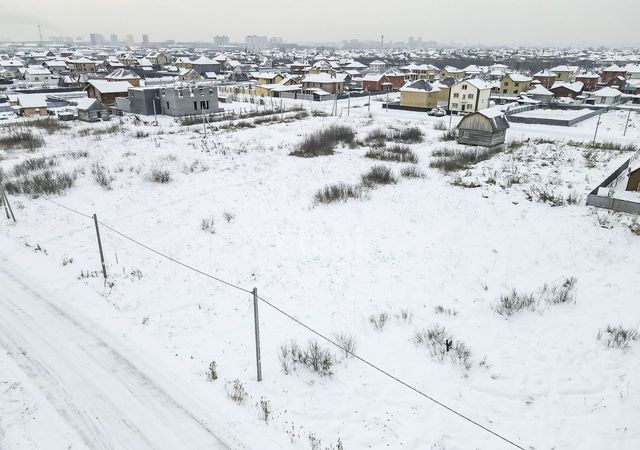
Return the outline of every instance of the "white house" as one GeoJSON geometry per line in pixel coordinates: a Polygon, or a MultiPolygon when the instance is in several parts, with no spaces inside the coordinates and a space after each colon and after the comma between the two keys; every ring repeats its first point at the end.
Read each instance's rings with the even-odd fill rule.
{"type": "Polygon", "coordinates": [[[453,112],[462,112],[466,113],[475,112],[489,107],[489,101],[492,85],[478,78],[472,78],[470,79],[465,79],[451,86],[449,96],[449,109],[453,112]]]}
{"type": "Polygon", "coordinates": [[[386,63],[383,61],[379,60],[375,60],[369,64],[369,70],[373,72],[377,72],[381,73],[385,71],[386,67],[386,63]]]}
{"type": "Polygon", "coordinates": [[[594,92],[593,95],[595,99],[595,105],[610,105],[619,102],[621,97],[621,93],[619,90],[609,87],[604,87],[594,92]]]}
{"type": "Polygon", "coordinates": [[[42,83],[48,85],[56,84],[57,80],[53,76],[50,70],[47,69],[40,66],[29,66],[24,71],[24,77],[25,81],[33,83],[42,83]]]}

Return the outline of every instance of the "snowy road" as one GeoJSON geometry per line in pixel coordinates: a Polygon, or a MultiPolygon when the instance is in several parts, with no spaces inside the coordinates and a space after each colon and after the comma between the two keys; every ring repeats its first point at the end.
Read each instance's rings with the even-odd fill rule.
{"type": "MultiPolygon", "coordinates": [[[[45,290],[32,287],[35,282],[0,260],[0,350],[14,362],[17,370],[45,399],[73,435],[69,440],[83,444],[88,448],[111,449],[202,449],[245,448],[241,444],[224,435],[211,420],[205,421],[206,414],[193,412],[198,402],[188,397],[161,367],[145,366],[144,355],[129,354],[120,341],[110,337],[95,324],[80,317],[78,313],[64,310],[58,302],[52,301],[45,290]]],[[[32,442],[31,448],[50,448],[51,442],[32,442]]],[[[0,373],[8,369],[4,363],[0,373]]]]}

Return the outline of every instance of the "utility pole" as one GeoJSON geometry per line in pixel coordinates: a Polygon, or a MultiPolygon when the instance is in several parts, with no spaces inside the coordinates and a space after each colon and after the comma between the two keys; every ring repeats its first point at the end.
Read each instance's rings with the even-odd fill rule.
{"type": "Polygon", "coordinates": [[[631,109],[629,109],[628,114],[628,116],[625,125],[623,136],[626,136],[626,134],[629,122],[630,121],[631,109]]]}
{"type": "Polygon", "coordinates": [[[348,94],[348,118],[350,115],[350,91],[348,94]]]}
{"type": "Polygon", "coordinates": [[[598,131],[598,130],[600,123],[601,118],[601,114],[598,114],[598,119],[595,131],[593,140],[593,144],[595,144],[598,131]]]}
{"type": "Polygon", "coordinates": [[[368,94],[369,92],[368,99],[368,113],[370,117],[371,111],[371,92],[369,89],[368,94]]]}
{"type": "Polygon", "coordinates": [[[99,229],[97,217],[97,216],[94,212],[93,216],[94,222],[97,238],[102,269],[104,279],[106,280],[107,278],[106,266],[105,265],[103,251],[99,229]]]}
{"type": "Polygon", "coordinates": [[[153,105],[154,119],[155,124],[156,128],[158,125],[157,115],[156,106],[156,101],[155,103],[156,98],[154,95],[153,105]]]}
{"type": "Polygon", "coordinates": [[[3,186],[0,186],[0,194],[2,195],[4,206],[5,204],[5,210],[6,212],[8,207],[8,211],[7,218],[9,218],[9,213],[14,223],[16,223],[16,219],[14,213],[10,204],[5,190],[3,186]]]}
{"type": "Polygon", "coordinates": [[[257,374],[257,378],[258,382],[262,381],[261,357],[260,350],[260,338],[259,327],[258,304],[258,299],[257,288],[254,288],[252,292],[253,297],[254,309],[255,340],[256,342],[256,354],[257,374]]]}

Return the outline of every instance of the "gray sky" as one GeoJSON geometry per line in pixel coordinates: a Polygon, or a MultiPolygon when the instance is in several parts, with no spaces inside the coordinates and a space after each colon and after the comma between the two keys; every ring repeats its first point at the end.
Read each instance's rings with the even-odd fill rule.
{"type": "Polygon", "coordinates": [[[511,0],[325,0],[318,1],[288,0],[269,2],[254,0],[231,1],[201,0],[0,0],[0,39],[23,40],[37,40],[37,23],[42,26],[45,39],[53,35],[81,36],[95,31],[107,37],[114,32],[122,39],[132,33],[138,42],[144,32],[150,35],[150,40],[211,41],[214,34],[227,34],[234,41],[242,41],[247,34],[278,36],[289,42],[338,41],[345,39],[379,40],[382,33],[387,41],[406,40],[410,36],[447,43],[453,41],[466,44],[559,45],[627,45],[640,46],[640,0],[618,0],[612,3],[601,0],[538,0],[534,2],[511,0]]]}

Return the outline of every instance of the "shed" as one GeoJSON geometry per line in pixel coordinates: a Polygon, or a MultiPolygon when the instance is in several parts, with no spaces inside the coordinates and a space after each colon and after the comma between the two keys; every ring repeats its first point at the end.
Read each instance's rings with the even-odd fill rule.
{"type": "Polygon", "coordinates": [[[77,100],[76,99],[77,107],[78,119],[87,122],[94,122],[110,118],[109,110],[99,101],[93,98],[82,98],[77,100]]]}
{"type": "Polygon", "coordinates": [[[505,143],[506,130],[510,127],[501,108],[494,107],[483,110],[464,116],[457,127],[458,131],[458,142],[462,144],[475,145],[486,147],[493,147],[505,143]]]}

